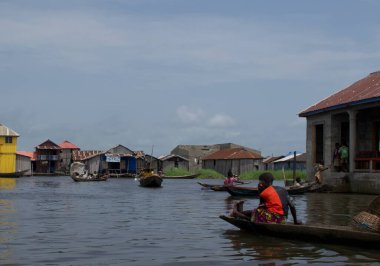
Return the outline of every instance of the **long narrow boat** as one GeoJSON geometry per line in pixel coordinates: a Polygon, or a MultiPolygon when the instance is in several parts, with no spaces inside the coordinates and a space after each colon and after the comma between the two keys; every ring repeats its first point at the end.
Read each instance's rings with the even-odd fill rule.
{"type": "Polygon", "coordinates": [[[294,239],[312,242],[320,242],[340,244],[363,247],[368,247],[376,249],[380,249],[380,233],[374,233],[367,231],[361,231],[353,229],[351,226],[337,226],[315,225],[278,224],[256,223],[244,219],[221,215],[220,218],[241,229],[252,233],[290,239],[294,239]]]}
{"type": "MultiPolygon", "coordinates": [[[[227,191],[227,187],[231,187],[233,186],[219,185],[214,184],[210,184],[198,182],[196,182],[200,185],[205,188],[215,191],[227,191]]],[[[240,181],[240,184],[248,184],[251,182],[246,182],[240,181]]]]}
{"type": "Polygon", "coordinates": [[[22,176],[26,174],[26,172],[30,171],[28,170],[21,170],[23,171],[19,171],[8,173],[0,173],[0,177],[6,178],[10,177],[11,178],[17,178],[22,176]]]}
{"type": "Polygon", "coordinates": [[[200,175],[201,174],[191,174],[191,175],[175,176],[162,176],[164,180],[165,179],[193,179],[200,175]]]}
{"type": "Polygon", "coordinates": [[[210,189],[214,191],[227,191],[226,186],[222,185],[209,184],[198,182],[196,182],[200,185],[205,188],[210,189]]]}
{"type": "Polygon", "coordinates": [[[83,182],[100,181],[107,181],[108,179],[108,175],[98,176],[93,176],[89,175],[85,176],[75,175],[71,175],[71,178],[76,182],[83,182]]]}
{"type": "MultiPolygon", "coordinates": [[[[234,186],[232,187],[226,187],[226,189],[232,196],[247,197],[258,197],[259,193],[257,187],[248,187],[234,186]]],[[[289,195],[294,195],[303,194],[309,191],[314,184],[315,183],[309,183],[311,184],[306,184],[301,186],[295,187],[297,186],[288,187],[284,187],[288,191],[289,195]]]]}

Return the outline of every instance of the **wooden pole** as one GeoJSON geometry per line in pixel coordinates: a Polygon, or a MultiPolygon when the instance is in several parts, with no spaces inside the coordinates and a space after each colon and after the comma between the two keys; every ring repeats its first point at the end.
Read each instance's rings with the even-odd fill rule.
{"type": "Polygon", "coordinates": [[[293,184],[295,183],[296,177],[296,151],[294,151],[293,167],[293,184]]]}

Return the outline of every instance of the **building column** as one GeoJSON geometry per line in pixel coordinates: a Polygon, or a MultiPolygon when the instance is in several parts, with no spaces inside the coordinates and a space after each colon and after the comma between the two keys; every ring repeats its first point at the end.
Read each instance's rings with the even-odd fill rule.
{"type": "Polygon", "coordinates": [[[349,171],[350,173],[354,172],[355,167],[355,163],[354,159],[356,155],[356,117],[357,111],[353,110],[349,110],[348,112],[349,116],[349,171]]]}

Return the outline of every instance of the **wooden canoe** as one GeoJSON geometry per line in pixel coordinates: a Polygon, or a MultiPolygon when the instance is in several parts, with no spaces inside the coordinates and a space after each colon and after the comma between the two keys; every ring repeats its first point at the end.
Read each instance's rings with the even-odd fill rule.
{"type": "Polygon", "coordinates": [[[6,178],[10,177],[8,178],[14,178],[23,177],[21,176],[26,175],[24,174],[30,170],[21,170],[23,171],[19,171],[10,173],[0,173],[0,177],[6,178]]]}
{"type": "Polygon", "coordinates": [[[210,189],[214,191],[227,191],[226,186],[222,185],[209,184],[198,182],[196,182],[200,185],[205,188],[210,189]]]}
{"type": "Polygon", "coordinates": [[[190,174],[192,175],[176,176],[161,176],[165,179],[193,179],[200,175],[201,174],[190,174]]]}
{"type": "Polygon", "coordinates": [[[108,175],[100,176],[101,177],[95,176],[86,176],[88,177],[76,175],[71,175],[71,178],[76,182],[84,182],[101,181],[107,181],[108,179],[108,175]]]}
{"type": "Polygon", "coordinates": [[[361,231],[353,229],[351,226],[337,226],[313,225],[276,224],[256,223],[244,219],[221,215],[220,218],[237,227],[243,230],[258,234],[261,234],[276,237],[301,240],[311,242],[320,242],[340,244],[363,247],[367,247],[376,249],[380,249],[380,233],[375,233],[367,231],[361,231]]]}
{"type": "MultiPolygon", "coordinates": [[[[257,187],[248,187],[234,186],[232,187],[226,187],[226,189],[232,196],[247,197],[258,197],[259,193],[257,187]]],[[[284,188],[288,191],[289,195],[294,195],[303,194],[309,191],[314,184],[306,184],[301,186],[295,187],[297,186],[288,187],[284,188]]]]}
{"type": "Polygon", "coordinates": [[[161,187],[163,180],[159,175],[155,174],[151,174],[151,175],[142,176],[139,178],[140,186],[145,187],[161,187]]]}

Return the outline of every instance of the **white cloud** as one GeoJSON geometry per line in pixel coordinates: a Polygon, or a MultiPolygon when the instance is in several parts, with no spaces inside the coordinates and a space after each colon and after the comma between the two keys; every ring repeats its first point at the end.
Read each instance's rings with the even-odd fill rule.
{"type": "Polygon", "coordinates": [[[201,123],[203,118],[204,118],[204,112],[202,109],[198,108],[191,108],[187,106],[181,106],[176,110],[177,117],[181,123],[186,124],[196,124],[201,123]]]}
{"type": "Polygon", "coordinates": [[[217,114],[212,117],[211,117],[209,121],[209,125],[213,127],[227,127],[231,126],[235,124],[234,120],[230,117],[226,115],[222,114],[217,114]]]}

